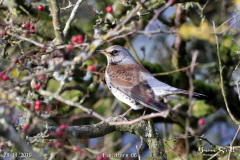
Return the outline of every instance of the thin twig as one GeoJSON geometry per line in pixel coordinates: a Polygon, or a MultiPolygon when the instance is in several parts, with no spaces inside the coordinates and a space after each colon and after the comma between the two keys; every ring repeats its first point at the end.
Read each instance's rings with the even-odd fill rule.
{"type": "Polygon", "coordinates": [[[149,35],[150,34],[156,34],[160,33],[173,34],[177,34],[177,32],[175,31],[165,31],[160,28],[158,30],[152,31],[136,31],[136,33],[149,35]]]}
{"type": "Polygon", "coordinates": [[[121,38],[125,38],[125,37],[134,33],[135,32],[131,31],[130,32],[117,36],[115,36],[112,38],[106,41],[106,42],[110,42],[117,39],[121,38]]]}
{"type": "Polygon", "coordinates": [[[148,115],[143,116],[133,120],[129,121],[115,122],[109,122],[110,125],[124,125],[127,124],[125,125],[134,124],[143,120],[144,120],[157,117],[165,117],[166,112],[165,114],[165,112],[160,112],[162,113],[156,113],[148,115]]]}
{"type": "MultiPolygon", "coordinates": [[[[110,31],[109,35],[111,35],[115,33],[116,32],[127,23],[130,19],[142,6],[142,4],[138,3],[137,2],[137,6],[125,17],[125,19],[112,30],[110,31]]],[[[145,1],[145,0],[142,2],[144,3],[145,1]]]]}
{"type": "Polygon", "coordinates": [[[219,151],[209,158],[208,160],[211,160],[219,155],[219,153],[223,152],[221,150],[219,151]]]}
{"type": "MultiPolygon", "coordinates": [[[[185,67],[175,70],[167,72],[159,73],[155,73],[151,75],[158,76],[167,75],[181,71],[184,71],[190,68],[192,65],[188,65],[190,66],[185,67]]],[[[196,66],[200,63],[195,63],[194,66],[196,66]]]]}
{"type": "Polygon", "coordinates": [[[163,6],[157,10],[156,10],[155,14],[151,20],[150,20],[148,24],[145,28],[145,30],[148,30],[150,27],[158,17],[160,13],[164,11],[165,10],[174,3],[174,0],[172,1],[167,2],[164,6],[163,6]]]}
{"type": "Polygon", "coordinates": [[[93,111],[92,110],[87,108],[83,106],[78,103],[76,103],[70,100],[64,98],[59,95],[43,90],[41,90],[38,92],[42,95],[52,97],[62,102],[71,106],[73,106],[79,108],[83,111],[94,116],[95,117],[103,121],[107,120],[106,119],[106,118],[99,114],[93,111]]]}
{"type": "Polygon", "coordinates": [[[140,137],[141,143],[141,144],[138,148],[137,144],[136,147],[138,155],[138,160],[141,160],[141,157],[140,150],[143,146],[143,141],[142,137],[140,137]]]}
{"type": "Polygon", "coordinates": [[[75,5],[73,9],[67,22],[66,23],[65,27],[63,31],[63,34],[66,39],[66,37],[70,28],[70,26],[74,19],[78,9],[80,5],[83,1],[84,0],[78,0],[75,5]]]}
{"type": "Polygon", "coordinates": [[[228,156],[228,160],[230,160],[230,156],[231,156],[232,149],[234,142],[238,135],[240,131],[240,127],[239,127],[230,145],[229,155],[228,156]]]}
{"type": "Polygon", "coordinates": [[[209,0],[207,0],[207,1],[202,8],[202,12],[203,11],[209,2],[209,0]]]}
{"type": "MultiPolygon", "coordinates": [[[[187,74],[189,81],[190,88],[189,93],[189,107],[187,113],[188,116],[186,117],[185,134],[185,135],[187,138],[188,134],[190,126],[190,119],[192,115],[193,100],[192,102],[192,100],[194,88],[193,81],[193,77],[192,77],[194,72],[194,68],[198,54],[198,51],[196,50],[194,51],[193,52],[192,59],[191,63],[190,70],[188,70],[187,74]]],[[[185,144],[187,159],[189,159],[189,158],[188,154],[190,149],[189,142],[188,138],[185,139],[185,144]]]]}
{"type": "Polygon", "coordinates": [[[18,39],[29,42],[33,44],[38,47],[43,48],[44,46],[44,45],[38,42],[28,38],[20,36],[16,34],[13,34],[9,33],[10,35],[18,39]]]}
{"type": "Polygon", "coordinates": [[[174,153],[176,155],[182,160],[183,160],[181,156],[173,150],[173,149],[167,142],[166,140],[165,143],[174,153]]]}
{"type": "MultiPolygon", "coordinates": [[[[232,114],[228,105],[228,104],[225,91],[224,88],[223,78],[222,73],[222,65],[221,61],[219,48],[218,37],[219,36],[215,35],[217,48],[217,53],[219,66],[220,80],[220,84],[222,93],[226,108],[232,120],[239,126],[240,124],[235,118],[232,114]]],[[[214,33],[216,30],[214,21],[213,23],[214,33]]]]}

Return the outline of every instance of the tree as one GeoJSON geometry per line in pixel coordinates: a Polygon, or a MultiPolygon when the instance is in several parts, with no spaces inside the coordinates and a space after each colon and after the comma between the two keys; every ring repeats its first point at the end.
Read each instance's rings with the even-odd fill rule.
{"type": "Polygon", "coordinates": [[[231,1],[224,0],[215,2],[207,0],[196,1],[192,0],[153,0],[91,1],[77,0],[73,1],[51,0],[47,2],[17,0],[0,1],[0,13],[0,48],[1,54],[0,79],[0,114],[1,156],[5,158],[23,157],[37,159],[108,159],[112,157],[127,159],[174,159],[193,159],[212,158],[219,156],[230,159],[237,156],[235,145],[239,144],[238,129],[231,142],[220,136],[228,145],[215,144],[212,139],[203,135],[216,126],[216,122],[231,123],[235,128],[239,126],[239,93],[238,84],[239,79],[238,70],[239,60],[238,56],[239,50],[237,41],[239,33],[237,26],[239,21],[239,0],[231,1]],[[142,115],[143,111],[133,111],[124,118],[119,115],[129,108],[124,103],[120,105],[106,87],[104,79],[104,72],[106,64],[106,58],[94,51],[99,48],[105,48],[115,44],[121,45],[130,50],[137,61],[143,65],[160,80],[178,88],[186,89],[190,92],[189,96],[178,95],[173,98],[163,98],[169,110],[158,114],[148,109],[146,114],[142,115]],[[134,142],[128,137],[126,138],[127,133],[137,135],[138,141],[134,152],[129,149],[130,143],[125,146],[120,145],[122,141],[134,142]],[[193,91],[205,94],[207,98],[196,98],[192,96],[193,91]],[[97,144],[92,146],[91,141],[97,144]],[[103,139],[93,139],[99,137],[103,139]]]}

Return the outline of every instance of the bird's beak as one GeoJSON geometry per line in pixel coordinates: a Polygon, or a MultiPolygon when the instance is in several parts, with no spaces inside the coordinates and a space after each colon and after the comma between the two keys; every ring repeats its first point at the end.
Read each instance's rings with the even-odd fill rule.
{"type": "Polygon", "coordinates": [[[96,50],[97,53],[101,53],[106,55],[109,54],[109,53],[104,50],[96,50]]]}

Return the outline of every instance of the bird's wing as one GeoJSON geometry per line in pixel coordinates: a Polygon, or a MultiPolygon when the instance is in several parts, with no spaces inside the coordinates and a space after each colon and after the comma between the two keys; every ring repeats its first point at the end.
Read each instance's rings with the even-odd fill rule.
{"type": "Polygon", "coordinates": [[[107,67],[107,71],[106,71],[110,81],[110,85],[119,90],[125,94],[129,96],[135,100],[139,103],[143,105],[159,112],[161,112],[168,108],[164,104],[155,100],[155,95],[151,87],[148,83],[148,82],[142,79],[143,78],[140,73],[143,71],[140,65],[138,64],[128,64],[124,65],[110,65],[107,67]]]}
{"type": "MultiPolygon", "coordinates": [[[[162,82],[161,82],[154,78],[149,78],[147,81],[149,85],[150,85],[154,92],[156,96],[164,97],[169,95],[176,94],[189,94],[189,91],[181,89],[176,88],[162,82]]],[[[193,92],[193,96],[202,97],[206,96],[204,95],[199,93],[193,92]]]]}

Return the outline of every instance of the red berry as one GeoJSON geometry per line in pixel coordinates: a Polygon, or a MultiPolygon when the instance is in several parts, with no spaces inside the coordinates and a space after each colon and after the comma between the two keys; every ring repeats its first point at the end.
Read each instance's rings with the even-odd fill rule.
{"type": "Polygon", "coordinates": [[[35,29],[35,28],[34,24],[30,24],[30,28],[29,26],[30,29],[35,29]]]}
{"type": "Polygon", "coordinates": [[[83,149],[82,151],[81,149],[79,152],[79,155],[83,155],[84,153],[83,149]]]}
{"type": "Polygon", "coordinates": [[[18,57],[17,59],[16,57],[14,60],[14,63],[18,63],[19,61],[18,57]]]}
{"type": "Polygon", "coordinates": [[[63,135],[63,131],[61,130],[57,130],[56,133],[57,137],[61,138],[63,135]]]}
{"type": "Polygon", "coordinates": [[[42,52],[45,53],[46,51],[46,49],[44,48],[42,48],[42,52]]]}
{"type": "Polygon", "coordinates": [[[60,142],[56,142],[55,147],[57,148],[61,148],[62,147],[62,143],[60,142]]]}
{"type": "Polygon", "coordinates": [[[73,36],[72,38],[72,42],[77,42],[78,40],[77,36],[73,36]]]}
{"type": "Polygon", "coordinates": [[[170,3],[174,2],[174,0],[168,0],[169,4],[170,3]]]}
{"type": "Polygon", "coordinates": [[[31,106],[31,104],[30,103],[26,103],[25,106],[26,108],[30,108],[31,106]]]}
{"type": "Polygon", "coordinates": [[[24,33],[26,36],[29,35],[29,31],[25,31],[24,33]]]}
{"type": "Polygon", "coordinates": [[[35,29],[30,29],[30,33],[33,34],[37,33],[36,32],[35,29]]]}
{"type": "Polygon", "coordinates": [[[75,152],[79,150],[79,147],[78,146],[74,146],[73,149],[75,152]]]}
{"type": "Polygon", "coordinates": [[[43,6],[41,5],[39,5],[38,8],[39,11],[42,11],[43,10],[43,6]]]}
{"type": "Polygon", "coordinates": [[[40,105],[35,105],[34,108],[35,111],[39,111],[40,109],[40,105]]]}
{"type": "Polygon", "coordinates": [[[68,47],[69,49],[73,49],[74,48],[74,44],[69,44],[68,47]]]}
{"type": "Polygon", "coordinates": [[[66,50],[66,53],[70,53],[74,47],[74,44],[69,44],[66,50]]]}
{"type": "Polygon", "coordinates": [[[203,126],[205,123],[205,119],[203,118],[201,118],[198,120],[198,124],[201,126],[203,126]]]}
{"type": "Polygon", "coordinates": [[[96,68],[94,65],[90,65],[89,68],[89,70],[93,72],[94,70],[95,72],[96,68]]]}
{"type": "Polygon", "coordinates": [[[30,22],[26,23],[25,27],[28,28],[30,28],[30,23],[28,23],[30,22]]]}
{"type": "Polygon", "coordinates": [[[6,81],[8,80],[8,76],[3,73],[1,76],[1,79],[5,81],[6,81]]]}
{"type": "Polygon", "coordinates": [[[108,6],[107,5],[106,10],[108,13],[112,13],[113,9],[112,6],[108,6]]]}
{"type": "Polygon", "coordinates": [[[24,124],[23,129],[25,132],[29,129],[29,125],[25,125],[24,124]]]}
{"type": "Polygon", "coordinates": [[[77,42],[78,44],[82,44],[83,41],[82,40],[78,40],[77,42]]]}
{"type": "Polygon", "coordinates": [[[84,38],[83,35],[78,35],[77,37],[77,41],[83,41],[84,38]]]}
{"type": "Polygon", "coordinates": [[[4,37],[7,33],[7,31],[5,30],[4,31],[3,29],[2,34],[4,37]]]}
{"type": "Polygon", "coordinates": [[[147,98],[146,101],[146,103],[150,103],[151,102],[151,98],[147,98]]]}
{"type": "Polygon", "coordinates": [[[45,76],[43,75],[39,75],[38,78],[39,81],[41,81],[45,79],[45,76]]]}
{"type": "Polygon", "coordinates": [[[102,157],[104,156],[100,154],[100,155],[97,156],[97,160],[108,160],[108,157],[102,157]]]}
{"type": "Polygon", "coordinates": [[[36,104],[34,105],[41,106],[42,102],[41,100],[36,100],[35,103],[36,104]]]}
{"type": "Polygon", "coordinates": [[[40,89],[41,85],[39,84],[35,84],[34,89],[36,90],[40,89]]]}
{"type": "Polygon", "coordinates": [[[61,105],[61,102],[60,101],[56,101],[55,103],[57,106],[61,105]]]}
{"type": "Polygon", "coordinates": [[[67,125],[65,124],[61,124],[60,129],[62,130],[66,130],[67,129],[67,125]]]}

